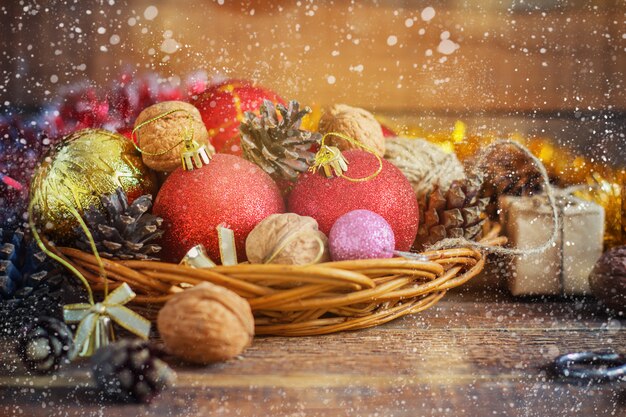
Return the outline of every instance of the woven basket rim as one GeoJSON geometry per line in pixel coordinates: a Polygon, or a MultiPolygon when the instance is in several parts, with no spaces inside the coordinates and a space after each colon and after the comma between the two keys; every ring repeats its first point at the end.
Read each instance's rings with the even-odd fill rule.
{"type": "MultiPolygon", "coordinates": [[[[172,296],[190,286],[208,282],[228,288],[248,300],[255,316],[255,332],[260,335],[301,336],[319,335],[380,325],[401,316],[422,311],[436,304],[448,290],[460,286],[480,273],[485,266],[486,254],[473,248],[452,248],[443,250],[422,252],[427,261],[414,259],[398,258],[329,262],[314,265],[242,264],[201,269],[157,261],[116,261],[102,258],[110,289],[127,282],[138,296],[130,303],[131,307],[154,321],[159,308],[172,296]]],[[[97,261],[93,255],[73,248],[59,247],[52,249],[78,269],[86,277],[96,294],[104,291],[104,280],[100,275],[97,261]]],[[[500,226],[493,222],[486,230],[481,243],[494,246],[506,243],[506,238],[499,236],[500,226]]]]}

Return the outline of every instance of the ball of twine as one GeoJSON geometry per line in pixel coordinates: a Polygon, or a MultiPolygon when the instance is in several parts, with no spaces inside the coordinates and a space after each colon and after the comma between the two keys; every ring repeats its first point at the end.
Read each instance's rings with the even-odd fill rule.
{"type": "Polygon", "coordinates": [[[305,265],[328,261],[329,257],[327,238],[318,228],[318,224],[313,218],[292,213],[272,214],[259,223],[248,236],[246,240],[246,255],[250,263],[266,263],[300,265],[305,265]]]}
{"type": "MultiPolygon", "coordinates": [[[[352,138],[375,151],[378,156],[382,157],[385,152],[385,138],[383,134],[381,125],[371,113],[363,109],[342,104],[336,104],[327,109],[319,122],[319,132],[323,134],[334,132],[343,134],[352,138]]],[[[360,149],[359,147],[336,136],[331,135],[327,143],[342,150],[355,149],[360,149]]]]}
{"type": "Polygon", "coordinates": [[[181,165],[181,151],[184,146],[182,139],[191,134],[196,142],[207,145],[208,154],[212,155],[215,151],[209,141],[209,135],[197,108],[188,103],[180,101],[167,101],[149,106],[141,112],[135,122],[135,127],[148,120],[154,119],[137,130],[138,146],[142,152],[142,158],[145,165],[157,171],[164,172],[172,172],[181,165]],[[158,117],[167,113],[164,117],[158,117]]]}
{"type": "Polygon", "coordinates": [[[463,166],[454,154],[448,154],[436,145],[422,139],[396,138],[387,140],[385,158],[402,171],[411,184],[419,201],[433,191],[436,186],[445,193],[449,188],[454,180],[464,180],[466,176],[463,166]]]}

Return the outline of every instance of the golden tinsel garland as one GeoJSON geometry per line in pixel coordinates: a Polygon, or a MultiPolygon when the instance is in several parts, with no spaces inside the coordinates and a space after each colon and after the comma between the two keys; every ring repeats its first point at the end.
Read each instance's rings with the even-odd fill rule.
{"type": "Polygon", "coordinates": [[[588,177],[594,172],[606,172],[606,167],[602,166],[557,145],[550,139],[537,137],[533,138],[528,138],[518,133],[514,133],[504,136],[493,133],[488,133],[479,135],[466,133],[466,124],[458,120],[451,131],[429,132],[414,126],[405,126],[398,130],[402,136],[425,139],[436,144],[449,153],[455,153],[461,162],[466,162],[475,156],[479,150],[495,141],[503,138],[513,140],[529,148],[534,155],[541,160],[548,172],[553,182],[560,186],[565,186],[586,183],[588,177]]]}
{"type": "Polygon", "coordinates": [[[606,249],[626,244],[626,169],[621,169],[604,175],[596,172],[592,173],[587,179],[587,187],[575,193],[578,197],[593,201],[605,208],[605,230],[604,241],[606,249]]]}
{"type": "Polygon", "coordinates": [[[322,114],[321,106],[318,104],[314,104],[309,106],[311,108],[311,112],[307,114],[302,118],[301,129],[316,132],[318,131],[319,122],[321,118],[322,114]]]}

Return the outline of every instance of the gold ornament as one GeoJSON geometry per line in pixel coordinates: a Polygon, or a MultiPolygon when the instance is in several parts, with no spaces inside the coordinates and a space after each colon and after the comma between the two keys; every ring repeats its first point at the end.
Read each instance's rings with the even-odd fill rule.
{"type": "Polygon", "coordinates": [[[74,209],[82,215],[84,209],[92,205],[102,208],[101,195],[114,193],[120,187],[131,201],[142,195],[155,193],[157,189],[155,176],[142,162],[140,154],[136,151],[131,141],[120,135],[99,129],[85,129],[76,132],[65,138],[47,155],[34,175],[30,193],[36,223],[48,238],[61,241],[69,241],[76,238],[75,227],[79,224],[68,208],[74,209]]]}

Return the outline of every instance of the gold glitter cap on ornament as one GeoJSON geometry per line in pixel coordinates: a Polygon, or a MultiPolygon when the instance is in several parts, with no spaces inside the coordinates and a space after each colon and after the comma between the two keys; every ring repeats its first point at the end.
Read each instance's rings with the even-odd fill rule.
{"type": "Polygon", "coordinates": [[[84,129],[67,136],[48,153],[34,175],[30,192],[30,196],[33,206],[33,213],[36,223],[51,239],[63,242],[71,241],[77,237],[76,229],[78,223],[68,207],[82,215],[84,209],[92,206],[102,208],[101,195],[116,193],[116,189],[121,188],[131,200],[145,194],[154,194],[156,190],[156,176],[143,163],[130,140],[118,134],[99,129],[84,129]]]}
{"type": "Polygon", "coordinates": [[[320,148],[315,157],[314,163],[310,166],[309,171],[314,173],[321,170],[327,178],[340,177],[352,182],[357,182],[368,181],[374,178],[380,174],[383,168],[382,158],[371,148],[363,144],[348,136],[338,132],[329,132],[324,135],[320,142],[320,148]],[[365,177],[359,178],[353,178],[343,174],[348,171],[348,166],[349,162],[347,161],[338,147],[326,145],[325,140],[330,136],[335,136],[340,138],[348,143],[369,153],[377,158],[379,165],[375,172],[365,177]]]}
{"type": "Polygon", "coordinates": [[[181,153],[181,160],[183,169],[188,170],[193,170],[195,166],[195,168],[200,168],[205,165],[208,165],[210,161],[210,157],[207,151],[207,148],[205,144],[199,145],[196,141],[192,140],[185,143],[184,149],[181,153]]]}

